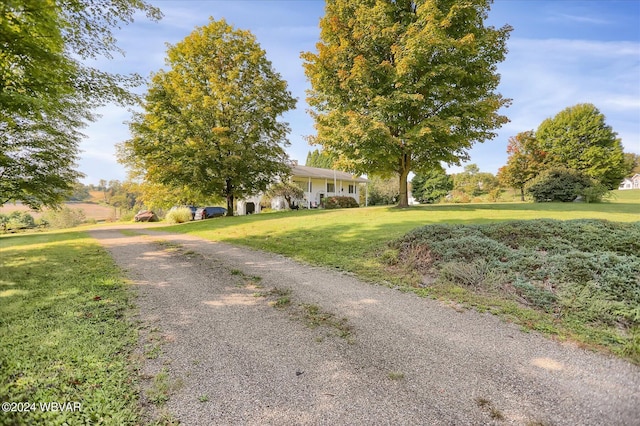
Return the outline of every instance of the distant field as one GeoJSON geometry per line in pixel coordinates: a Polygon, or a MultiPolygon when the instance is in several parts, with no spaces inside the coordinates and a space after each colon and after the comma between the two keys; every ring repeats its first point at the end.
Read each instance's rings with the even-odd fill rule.
{"type": "MultiPolygon", "coordinates": [[[[64,205],[72,209],[82,209],[84,212],[87,219],[94,219],[98,221],[102,221],[114,218],[114,208],[94,203],[80,202],[69,202],[64,205]]],[[[35,212],[29,209],[28,207],[21,204],[8,204],[0,207],[0,213],[7,214],[16,211],[23,211],[27,212],[37,219],[42,216],[43,212],[35,212]]]]}

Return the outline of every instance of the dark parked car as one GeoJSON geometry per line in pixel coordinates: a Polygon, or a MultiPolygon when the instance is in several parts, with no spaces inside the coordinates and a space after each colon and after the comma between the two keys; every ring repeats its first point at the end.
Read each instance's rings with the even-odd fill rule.
{"type": "Polygon", "coordinates": [[[192,220],[194,220],[195,216],[195,214],[198,208],[196,206],[190,205],[188,206],[187,206],[191,211],[192,216],[192,220]]]}
{"type": "Polygon", "coordinates": [[[134,221],[137,222],[153,222],[158,221],[158,219],[156,215],[153,211],[149,210],[140,210],[134,217],[134,221]]]}
{"type": "Polygon", "coordinates": [[[219,207],[206,207],[202,208],[198,208],[195,214],[194,220],[199,220],[204,219],[224,216],[227,211],[225,208],[219,207]]]}

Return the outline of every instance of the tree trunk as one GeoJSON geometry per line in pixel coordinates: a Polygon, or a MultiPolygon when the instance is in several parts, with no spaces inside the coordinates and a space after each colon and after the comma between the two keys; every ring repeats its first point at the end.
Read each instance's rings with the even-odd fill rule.
{"type": "Polygon", "coordinates": [[[401,208],[405,208],[409,207],[408,200],[408,186],[407,181],[408,175],[410,171],[411,165],[411,158],[410,154],[403,154],[400,160],[399,169],[399,198],[397,207],[401,208]]]}
{"type": "Polygon", "coordinates": [[[521,197],[521,201],[525,201],[524,186],[521,186],[520,189],[521,197]]]}
{"type": "Polygon", "coordinates": [[[234,216],[234,205],[233,186],[230,179],[226,179],[226,189],[227,211],[226,215],[229,216],[234,216]]]}

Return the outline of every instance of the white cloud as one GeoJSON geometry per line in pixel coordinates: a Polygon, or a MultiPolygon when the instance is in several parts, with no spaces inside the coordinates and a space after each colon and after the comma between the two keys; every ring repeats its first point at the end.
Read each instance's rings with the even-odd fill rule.
{"type": "Polygon", "coordinates": [[[601,18],[597,18],[590,16],[579,15],[563,14],[556,14],[558,15],[553,15],[548,19],[551,21],[570,21],[574,22],[591,24],[600,25],[608,25],[612,23],[607,20],[601,18]]]}
{"type": "Polygon", "coordinates": [[[552,39],[541,40],[516,38],[509,41],[509,53],[505,62],[498,67],[502,78],[499,90],[503,95],[513,99],[513,106],[503,111],[512,121],[500,130],[498,139],[478,147],[472,151],[472,162],[488,165],[486,171],[496,172],[496,158],[506,158],[505,150],[508,138],[520,132],[536,128],[545,119],[554,116],[565,108],[581,103],[593,103],[607,118],[607,122],[621,137],[626,149],[633,150],[640,140],[640,55],[640,43],[552,39]]]}
{"type": "MultiPolygon", "coordinates": [[[[567,32],[564,39],[556,31],[556,38],[541,39],[514,37],[508,41],[509,52],[505,61],[497,68],[503,79],[498,90],[505,97],[513,98],[513,106],[503,111],[512,121],[499,130],[495,139],[476,146],[471,152],[471,162],[477,163],[483,171],[494,172],[507,161],[506,149],[508,138],[520,132],[537,128],[542,121],[575,104],[588,102],[596,105],[607,118],[607,122],[622,138],[625,149],[640,153],[640,42],[581,40],[567,32]]],[[[314,133],[313,122],[306,112],[305,90],[308,86],[299,55],[301,51],[314,50],[319,33],[318,19],[322,12],[323,2],[263,1],[156,1],[166,15],[160,23],[147,22],[143,16],[116,34],[119,44],[127,53],[126,57],[100,62],[98,67],[113,72],[136,72],[145,77],[152,71],[165,67],[166,42],[174,44],[184,38],[197,26],[205,25],[210,17],[223,18],[236,27],[252,31],[276,69],[289,83],[289,88],[298,99],[297,110],[285,115],[284,120],[289,122],[292,130],[289,138],[292,144],[287,150],[293,158],[303,162],[310,148],[303,137],[314,133]]],[[[124,108],[109,107],[102,110],[103,118],[85,130],[90,137],[81,146],[84,151],[80,169],[88,175],[107,179],[124,178],[124,169],[111,156],[113,145],[129,138],[128,128],[122,122],[131,118],[124,108]]],[[[556,22],[562,22],[603,26],[611,22],[587,10],[583,13],[566,9],[552,15],[556,22]]],[[[543,38],[547,30],[539,19],[534,36],[543,38]]],[[[614,33],[615,25],[608,25],[607,36],[614,33]]],[[[515,8],[504,8],[512,14],[515,8]]]]}

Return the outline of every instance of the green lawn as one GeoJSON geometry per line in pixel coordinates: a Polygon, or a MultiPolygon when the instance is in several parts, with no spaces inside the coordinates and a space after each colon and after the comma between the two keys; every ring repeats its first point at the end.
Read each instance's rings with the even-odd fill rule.
{"type": "Polygon", "coordinates": [[[0,236],[0,377],[0,402],[35,403],[28,406],[14,406],[29,412],[2,412],[0,425],[43,424],[135,424],[139,421],[137,385],[131,366],[131,352],[137,341],[136,328],[126,315],[131,306],[131,296],[120,273],[106,251],[84,232],[63,232],[0,236]],[[42,410],[40,403],[69,403],[70,411],[58,412],[42,410]]]}
{"type": "Polygon", "coordinates": [[[387,281],[395,279],[385,272],[379,257],[390,241],[401,237],[412,229],[428,224],[441,223],[475,224],[499,221],[547,218],[562,220],[592,218],[626,222],[640,220],[640,191],[616,191],[611,202],[596,204],[568,203],[549,203],[543,204],[521,203],[452,204],[413,207],[403,210],[392,207],[375,207],[335,210],[305,210],[213,219],[172,226],[163,229],[193,234],[212,240],[225,241],[282,254],[308,263],[328,266],[355,273],[369,281],[387,281]]]}

